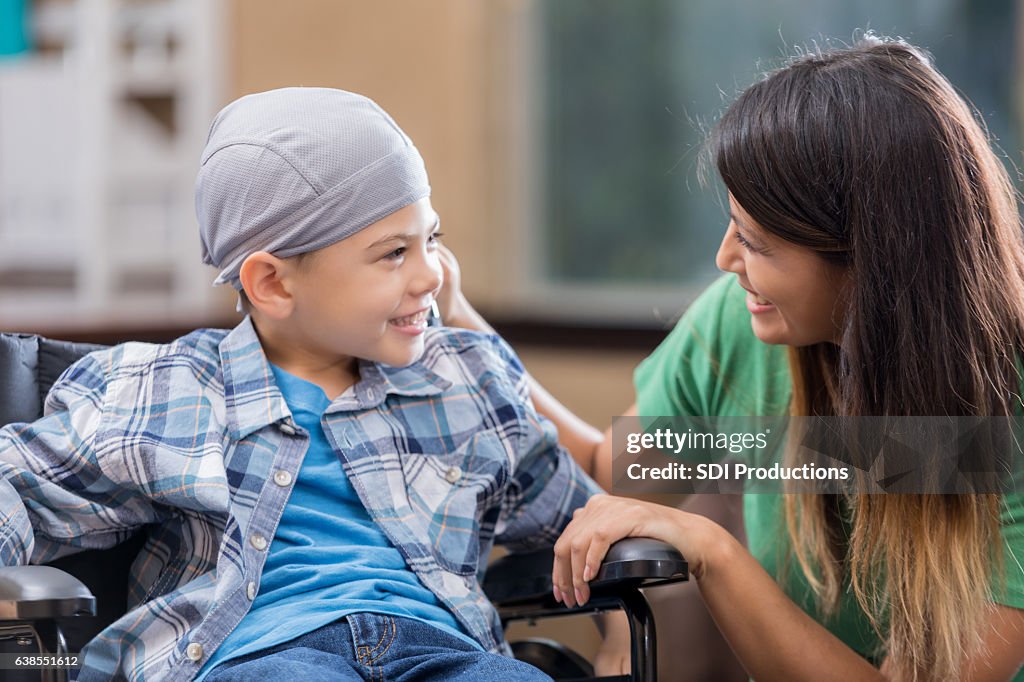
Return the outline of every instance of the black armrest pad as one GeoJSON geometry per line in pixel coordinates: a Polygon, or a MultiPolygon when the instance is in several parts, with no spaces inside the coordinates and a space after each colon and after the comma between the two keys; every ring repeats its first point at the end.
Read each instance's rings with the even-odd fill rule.
{"type": "Polygon", "coordinates": [[[77,579],[61,570],[48,566],[17,566],[0,568],[0,620],[35,620],[95,613],[95,599],[86,587],[77,579]]]}
{"type": "MultiPolygon", "coordinates": [[[[612,545],[591,585],[595,588],[605,589],[628,583],[637,585],[688,580],[688,564],[678,551],[666,543],[648,538],[627,538],[612,545]]],[[[553,548],[548,547],[522,554],[510,554],[489,565],[483,586],[485,592],[492,602],[502,604],[530,601],[552,595],[551,570],[553,559],[553,548]]]]}
{"type": "Polygon", "coordinates": [[[626,538],[612,545],[604,559],[596,577],[591,583],[592,589],[612,585],[626,581],[657,582],[668,580],[688,580],[688,564],[680,552],[673,546],[658,540],[647,538],[626,538]]]}

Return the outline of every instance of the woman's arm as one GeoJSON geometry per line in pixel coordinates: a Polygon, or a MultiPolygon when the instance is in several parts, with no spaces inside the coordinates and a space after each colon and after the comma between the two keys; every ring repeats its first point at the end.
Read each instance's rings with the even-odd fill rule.
{"type": "Polygon", "coordinates": [[[795,604],[753,556],[725,531],[717,534],[706,555],[703,573],[697,578],[701,593],[716,623],[745,669],[757,680],[880,680],[885,678],[878,670],[795,604]]]}
{"type": "MultiPolygon", "coordinates": [[[[884,663],[878,671],[793,602],[745,548],[735,541],[723,543],[713,550],[698,584],[709,611],[739,660],[753,678],[759,680],[871,680],[890,679],[890,667],[884,663]],[[737,608],[737,604],[746,604],[747,608],[737,608]]],[[[996,605],[984,635],[985,649],[967,660],[961,678],[962,682],[1009,682],[1024,663],[1024,611],[996,605]]]]}
{"type": "MultiPolygon", "coordinates": [[[[560,444],[569,452],[580,468],[587,472],[604,490],[611,490],[612,444],[611,427],[604,433],[580,418],[549,393],[532,375],[527,372],[532,401],[536,410],[555,424],[558,430],[560,444]]],[[[443,321],[449,326],[475,330],[493,334],[494,330],[466,299],[461,290],[460,272],[457,260],[450,250],[441,244],[439,251],[444,272],[445,284],[437,298],[443,321]]],[[[595,672],[602,677],[629,673],[630,641],[629,625],[623,613],[611,613],[598,617],[598,626],[602,631],[602,644],[594,660],[595,672]]],[[[628,410],[626,414],[637,414],[635,405],[628,410]]]]}
{"type": "MultiPolygon", "coordinates": [[[[966,664],[963,679],[969,682],[1002,682],[1013,679],[1014,675],[1024,666],[1024,610],[1002,605],[995,605],[982,634],[985,650],[970,657],[966,664]]],[[[882,670],[886,672],[886,665],[882,665],[882,670]]]]}
{"type": "MultiPolygon", "coordinates": [[[[528,374],[532,400],[537,411],[553,422],[557,426],[560,444],[567,449],[580,467],[589,474],[607,491],[611,486],[611,437],[610,430],[605,434],[576,415],[553,396],[534,378],[528,374]]],[[[462,293],[458,262],[450,250],[441,245],[439,251],[445,276],[445,284],[437,299],[445,325],[491,333],[495,333],[493,329],[479,313],[475,310],[462,293]]]]}
{"type": "Polygon", "coordinates": [[[556,586],[555,598],[571,606],[589,600],[588,583],[611,543],[626,536],[654,537],[677,547],[689,562],[690,570],[717,625],[750,675],[757,680],[798,680],[882,680],[880,672],[794,604],[742,545],[722,527],[704,517],[633,499],[598,496],[579,512],[556,544],[553,580],[556,586]]]}
{"type": "MultiPolygon", "coordinates": [[[[705,517],[646,502],[624,498],[596,496],[576,516],[556,544],[553,574],[555,598],[571,606],[589,600],[589,583],[612,541],[631,536],[651,536],[676,546],[688,560],[691,572],[714,620],[748,673],[757,680],[886,680],[886,664],[879,671],[796,605],[754,558],[729,532],[705,517]]],[[[1024,661],[1024,611],[996,606],[985,637],[986,649],[967,661],[964,679],[973,682],[1005,681],[1011,678],[1024,661]]]]}

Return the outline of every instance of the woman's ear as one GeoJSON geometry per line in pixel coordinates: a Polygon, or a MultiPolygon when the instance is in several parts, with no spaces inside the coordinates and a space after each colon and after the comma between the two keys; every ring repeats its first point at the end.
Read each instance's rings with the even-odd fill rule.
{"type": "Polygon", "coordinates": [[[294,307],[294,298],[289,290],[287,279],[289,263],[264,251],[258,251],[248,256],[242,263],[239,275],[241,284],[252,307],[261,314],[272,319],[284,319],[290,316],[294,307]]]}

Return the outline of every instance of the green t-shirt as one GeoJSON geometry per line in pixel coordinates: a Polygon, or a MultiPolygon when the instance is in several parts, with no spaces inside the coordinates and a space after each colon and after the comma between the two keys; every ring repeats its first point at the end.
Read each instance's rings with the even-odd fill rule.
{"type": "MultiPolygon", "coordinates": [[[[744,300],[746,294],[734,276],[724,276],[713,284],[695,301],[663,344],[635,370],[638,415],[645,417],[688,415],[709,416],[773,416],[787,414],[792,388],[785,347],[763,344],[753,333],[744,300]]],[[[837,613],[827,621],[816,609],[813,593],[796,561],[789,561],[784,588],[797,604],[854,650],[877,664],[883,655],[881,644],[851,592],[844,590],[837,613]]],[[[744,496],[744,515],[749,549],[770,574],[779,578],[780,558],[788,555],[790,543],[784,527],[781,494],[748,494],[744,496]]],[[[994,590],[999,603],[1024,610],[1024,494],[1005,495],[1001,519],[1001,533],[1004,541],[1006,584],[994,590]]],[[[1014,679],[1024,682],[1024,670],[1014,679]]]]}

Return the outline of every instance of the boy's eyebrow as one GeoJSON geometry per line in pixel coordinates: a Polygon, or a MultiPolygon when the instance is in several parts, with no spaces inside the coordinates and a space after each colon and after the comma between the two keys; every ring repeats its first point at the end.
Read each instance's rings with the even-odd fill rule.
{"type": "MultiPolygon", "coordinates": [[[[368,246],[367,249],[371,249],[394,242],[399,242],[406,243],[415,240],[419,235],[415,233],[392,233],[377,240],[368,246]]],[[[434,222],[428,231],[428,234],[436,231],[439,226],[440,222],[439,216],[436,216],[434,222]]]]}

